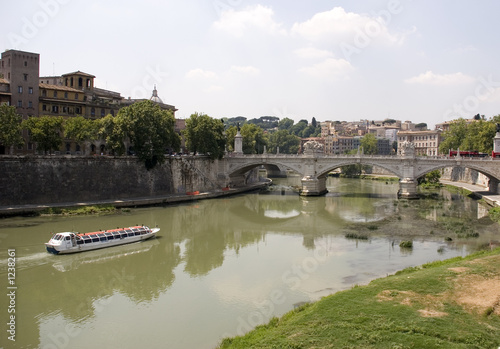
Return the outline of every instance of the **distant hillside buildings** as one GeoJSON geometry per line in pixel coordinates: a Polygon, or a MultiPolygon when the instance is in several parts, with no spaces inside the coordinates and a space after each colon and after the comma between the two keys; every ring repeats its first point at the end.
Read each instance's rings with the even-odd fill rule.
{"type": "MultiPolygon", "coordinates": [[[[64,74],[60,76],[39,77],[40,54],[14,50],[7,50],[1,54],[0,65],[0,102],[15,106],[19,115],[26,119],[31,116],[47,115],[68,117],[81,116],[91,119],[98,119],[110,114],[115,116],[119,110],[140,100],[130,98],[126,99],[117,92],[95,87],[94,83],[95,75],[79,71],[64,74]]],[[[380,121],[361,120],[354,122],[327,121],[321,123],[321,137],[313,139],[324,145],[325,154],[342,154],[359,148],[363,135],[374,134],[378,141],[378,152],[382,155],[394,154],[396,149],[400,149],[403,142],[414,142],[417,155],[437,156],[441,138],[441,132],[449,127],[449,123],[436,125],[436,130],[428,130],[425,124],[414,124],[409,121],[402,122],[398,120],[389,119],[380,121]]],[[[155,86],[150,99],[156,103],[164,110],[178,111],[173,105],[165,104],[159,97],[155,86]]],[[[79,153],[79,145],[66,140],[64,147],[65,152],[70,154],[79,153]]],[[[24,146],[16,149],[16,153],[24,154],[36,151],[33,144],[27,142],[24,146]]],[[[176,120],[176,131],[178,132],[185,127],[185,120],[176,120]]],[[[29,141],[28,135],[24,134],[25,139],[29,141]]],[[[302,144],[309,140],[303,139],[302,144]]]]}

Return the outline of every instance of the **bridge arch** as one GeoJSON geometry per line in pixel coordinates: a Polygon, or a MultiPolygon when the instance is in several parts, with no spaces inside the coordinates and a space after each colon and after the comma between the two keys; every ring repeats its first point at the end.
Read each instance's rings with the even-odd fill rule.
{"type": "Polygon", "coordinates": [[[229,176],[237,176],[242,175],[253,169],[257,167],[263,166],[267,168],[268,167],[274,166],[278,168],[285,168],[293,171],[298,173],[303,176],[304,175],[303,170],[300,165],[295,167],[293,164],[283,163],[276,161],[270,161],[266,160],[266,161],[261,160],[257,161],[247,162],[238,166],[233,167],[235,168],[230,168],[229,176]]]}
{"type": "Polygon", "coordinates": [[[393,165],[391,166],[380,162],[372,161],[365,159],[347,159],[335,164],[327,168],[323,171],[317,174],[318,178],[324,177],[328,175],[328,173],[343,166],[356,165],[356,164],[363,165],[378,167],[383,169],[402,179],[403,178],[402,171],[401,171],[393,165]]]}

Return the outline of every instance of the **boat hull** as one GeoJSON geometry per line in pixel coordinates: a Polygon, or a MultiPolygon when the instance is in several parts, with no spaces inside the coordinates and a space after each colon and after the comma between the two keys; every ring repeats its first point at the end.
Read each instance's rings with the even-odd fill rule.
{"type": "Polygon", "coordinates": [[[95,250],[128,244],[146,240],[156,237],[156,233],[161,229],[157,228],[152,228],[151,231],[145,234],[128,237],[117,239],[102,241],[94,242],[87,244],[83,244],[70,247],[64,247],[49,243],[45,243],[46,248],[47,252],[58,255],[61,254],[67,254],[76,253],[95,250]]]}

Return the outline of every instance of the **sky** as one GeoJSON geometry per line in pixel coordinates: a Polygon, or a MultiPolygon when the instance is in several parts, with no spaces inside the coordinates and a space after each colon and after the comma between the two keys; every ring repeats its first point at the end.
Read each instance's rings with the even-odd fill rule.
{"type": "Polygon", "coordinates": [[[163,102],[177,107],[176,118],[187,118],[196,111],[216,118],[243,116],[250,119],[269,115],[296,120],[343,121],[398,119],[427,123],[430,129],[437,123],[481,114],[488,118],[500,114],[500,47],[498,43],[500,0],[312,0],[308,1],[262,0],[146,0],[139,1],[50,0],[3,1],[0,25],[0,51],[11,49],[40,53],[40,76],[60,75],[79,70],[96,76],[95,86],[119,92],[126,98],[149,98],[155,85],[163,102]]]}

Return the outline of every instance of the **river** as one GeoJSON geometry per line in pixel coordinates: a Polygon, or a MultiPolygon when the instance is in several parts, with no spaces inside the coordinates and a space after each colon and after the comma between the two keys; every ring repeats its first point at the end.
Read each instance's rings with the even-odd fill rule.
{"type": "Polygon", "coordinates": [[[222,337],[240,335],[274,316],[280,316],[304,302],[310,302],[332,293],[359,285],[408,267],[470,253],[500,239],[499,226],[486,217],[486,209],[476,201],[441,190],[438,196],[416,201],[397,201],[398,183],[394,182],[329,178],[327,184],[330,193],[322,197],[300,197],[288,188],[301,182],[298,176],[274,181],[279,185],[271,191],[160,207],[137,208],[110,215],[65,217],[15,217],[0,220],[0,276],[3,295],[0,300],[0,321],[3,325],[0,348],[214,348],[222,337]],[[69,231],[86,232],[138,224],[161,227],[158,238],[149,241],[78,254],[54,256],[46,252],[43,243],[48,241],[52,232],[69,231]],[[8,273],[8,252],[15,254],[15,277],[8,273]],[[401,240],[413,240],[413,249],[399,248],[401,240]],[[10,315],[14,315],[14,342],[8,339],[13,324],[10,315]],[[346,238],[348,234],[363,236],[359,239],[346,238]]]}

